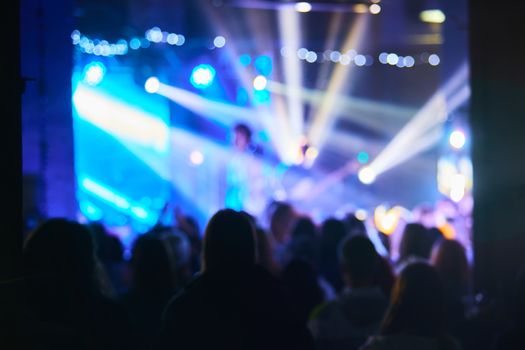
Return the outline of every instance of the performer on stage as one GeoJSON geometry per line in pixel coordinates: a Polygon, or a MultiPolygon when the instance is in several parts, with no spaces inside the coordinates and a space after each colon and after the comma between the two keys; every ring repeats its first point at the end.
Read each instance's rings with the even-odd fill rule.
{"type": "Polygon", "coordinates": [[[226,174],[226,183],[227,187],[226,192],[225,207],[237,210],[243,210],[255,216],[261,215],[270,197],[268,185],[268,178],[265,177],[265,171],[263,161],[260,156],[262,151],[252,143],[252,130],[245,124],[240,123],[234,126],[233,141],[234,147],[231,158],[227,165],[226,174]]]}

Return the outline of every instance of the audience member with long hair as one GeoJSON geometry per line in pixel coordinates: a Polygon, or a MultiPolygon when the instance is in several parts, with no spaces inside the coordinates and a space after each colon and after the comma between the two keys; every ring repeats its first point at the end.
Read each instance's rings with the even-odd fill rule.
{"type": "Polygon", "coordinates": [[[397,274],[409,263],[420,261],[428,261],[431,253],[431,246],[429,246],[429,233],[426,227],[419,223],[410,223],[405,226],[403,231],[399,245],[399,257],[395,265],[395,269],[397,274]]]}
{"type": "Polygon", "coordinates": [[[160,349],[204,349],[217,348],[240,349],[289,349],[294,348],[309,349],[313,348],[313,342],[307,328],[301,324],[290,307],[290,302],[281,284],[267,271],[256,264],[256,240],[254,228],[246,215],[229,209],[218,211],[210,220],[205,231],[203,246],[203,269],[201,274],[170,302],[165,312],[164,321],[155,348],[160,349]]]}
{"type": "Polygon", "coordinates": [[[86,226],[64,219],[50,219],[39,226],[27,237],[23,252],[23,271],[26,279],[21,291],[22,308],[21,313],[24,323],[20,347],[34,348],[105,349],[135,349],[134,332],[128,314],[120,305],[104,296],[101,284],[92,237],[86,226]]]}
{"type": "Polygon", "coordinates": [[[464,247],[457,240],[442,240],[437,242],[433,249],[430,261],[438,273],[443,283],[445,299],[445,304],[447,312],[447,323],[451,331],[456,331],[465,321],[465,312],[466,314],[465,300],[468,295],[470,278],[469,267],[464,247]]]}
{"type": "Polygon", "coordinates": [[[394,287],[389,308],[384,318],[378,335],[370,338],[366,345],[361,348],[362,350],[389,349],[434,349],[449,350],[461,348],[458,341],[446,331],[445,302],[442,284],[438,273],[431,265],[421,262],[416,262],[408,265],[403,269],[394,287]]]}

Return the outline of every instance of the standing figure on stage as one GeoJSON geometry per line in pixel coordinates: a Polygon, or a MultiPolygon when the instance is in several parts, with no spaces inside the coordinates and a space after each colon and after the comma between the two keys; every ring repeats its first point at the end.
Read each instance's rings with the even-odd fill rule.
{"type": "Polygon", "coordinates": [[[234,148],[226,169],[226,190],[225,207],[237,210],[243,210],[255,216],[261,215],[268,201],[268,195],[265,176],[264,175],[264,167],[262,159],[256,157],[262,152],[252,144],[252,131],[247,125],[240,123],[234,127],[233,143],[234,148]]]}

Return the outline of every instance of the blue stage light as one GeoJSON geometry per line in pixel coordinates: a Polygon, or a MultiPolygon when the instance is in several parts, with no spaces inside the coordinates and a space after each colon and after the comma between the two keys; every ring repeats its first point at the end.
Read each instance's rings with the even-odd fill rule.
{"type": "Polygon", "coordinates": [[[103,214],[102,210],[90,202],[86,200],[81,200],[79,203],[79,208],[82,213],[88,220],[93,221],[97,221],[102,219],[103,215],[103,214]]]}
{"type": "Polygon", "coordinates": [[[244,54],[239,57],[239,58],[241,65],[246,66],[247,66],[251,63],[251,59],[250,55],[246,54],[244,54]]]}
{"type": "MultiPolygon", "coordinates": [[[[124,197],[113,190],[87,177],[79,177],[79,183],[82,189],[97,197],[97,199],[101,200],[119,210],[140,220],[147,220],[150,216],[147,210],[139,206],[133,205],[130,199],[124,197]]],[[[93,211],[93,208],[86,207],[86,211],[88,214],[93,211]]]]}
{"type": "Polygon", "coordinates": [[[255,90],[254,93],[254,101],[259,104],[264,104],[269,103],[270,99],[270,94],[268,90],[255,90]]]}
{"type": "Polygon", "coordinates": [[[95,61],[86,65],[84,69],[84,76],[83,81],[90,85],[94,86],[99,84],[103,79],[106,72],[106,68],[102,62],[95,61]]]}
{"type": "Polygon", "coordinates": [[[271,74],[272,68],[272,61],[270,57],[265,55],[260,55],[254,62],[256,70],[261,74],[267,76],[271,74]]]}
{"type": "Polygon", "coordinates": [[[215,76],[216,72],[214,68],[210,65],[206,64],[200,64],[194,68],[191,74],[190,81],[193,86],[197,88],[202,89],[209,87],[213,83],[215,76]]]}
{"type": "Polygon", "coordinates": [[[141,43],[140,39],[136,38],[134,38],[130,40],[129,45],[131,49],[136,50],[140,48],[141,44],[141,43]]]}
{"type": "Polygon", "coordinates": [[[155,93],[159,90],[160,86],[160,83],[157,77],[151,77],[147,79],[144,86],[146,91],[149,93],[155,93]]]}
{"type": "Polygon", "coordinates": [[[362,151],[358,153],[357,158],[358,162],[362,164],[364,164],[368,162],[369,160],[369,156],[367,152],[362,151]]]}

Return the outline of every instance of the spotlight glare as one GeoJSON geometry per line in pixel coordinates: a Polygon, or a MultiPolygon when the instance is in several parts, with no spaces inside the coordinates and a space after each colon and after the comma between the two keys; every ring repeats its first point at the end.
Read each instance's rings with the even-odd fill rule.
{"type": "Polygon", "coordinates": [[[167,35],[167,40],[168,44],[173,45],[177,44],[178,40],[178,38],[177,34],[173,33],[171,33],[167,35]]]}
{"type": "Polygon", "coordinates": [[[315,52],[311,51],[309,51],[306,55],[305,59],[306,59],[307,62],[312,63],[316,61],[317,59],[317,54],[315,52]]]}
{"type": "Polygon", "coordinates": [[[317,158],[319,154],[319,152],[317,148],[312,146],[310,148],[309,146],[305,153],[306,158],[309,160],[313,160],[317,158]]]}
{"type": "Polygon", "coordinates": [[[387,63],[391,65],[396,65],[398,61],[399,58],[398,57],[395,53],[389,53],[387,57],[387,63]]]}
{"type": "Polygon", "coordinates": [[[162,41],[162,36],[163,38],[162,32],[159,27],[154,27],[152,28],[146,32],[146,39],[147,39],[152,42],[158,43],[162,41]]]}
{"type": "Polygon", "coordinates": [[[346,52],[346,54],[351,58],[349,59],[354,59],[357,54],[357,51],[353,49],[351,49],[346,52]]]}
{"type": "Polygon", "coordinates": [[[185,39],[184,35],[180,34],[178,34],[177,37],[177,42],[174,44],[178,46],[182,46],[185,42],[186,39],[185,39]]]}
{"type": "Polygon", "coordinates": [[[74,45],[76,45],[80,43],[81,35],[80,37],[80,32],[78,30],[74,30],[71,35],[71,39],[72,39],[74,45]]]}
{"type": "Polygon", "coordinates": [[[194,165],[200,165],[203,163],[204,159],[203,153],[197,150],[193,150],[190,154],[190,162],[194,165]]]}
{"type": "Polygon", "coordinates": [[[222,48],[225,44],[226,43],[226,39],[222,36],[216,36],[213,42],[214,46],[218,48],[222,48]]]}
{"type": "Polygon", "coordinates": [[[432,9],[428,10],[425,10],[420,13],[419,17],[421,21],[428,23],[433,23],[438,24],[442,23],[446,20],[446,16],[445,15],[441,10],[437,9],[432,9]]]}
{"type": "Polygon", "coordinates": [[[362,151],[358,153],[357,158],[358,162],[362,164],[364,164],[368,162],[369,160],[369,156],[367,152],[362,151]]]}
{"type": "Polygon", "coordinates": [[[377,4],[373,4],[371,5],[370,5],[369,9],[370,13],[375,14],[379,14],[381,11],[381,6],[377,4]]]}
{"type": "Polygon", "coordinates": [[[342,54],[344,55],[341,55],[339,60],[341,64],[346,65],[348,65],[351,61],[350,55],[346,54],[342,54]]]}
{"type": "Polygon", "coordinates": [[[305,12],[310,12],[312,8],[312,6],[310,3],[306,2],[299,2],[295,4],[295,10],[298,12],[307,13],[305,12]]]}
{"type": "Polygon", "coordinates": [[[456,149],[460,149],[464,146],[466,142],[466,138],[464,133],[460,130],[455,130],[450,134],[449,138],[449,142],[452,147],[456,149]]]}
{"type": "Polygon", "coordinates": [[[86,65],[84,69],[84,82],[85,82],[89,85],[90,85],[94,86],[99,84],[103,79],[106,72],[106,68],[103,63],[96,61],[95,61],[86,65]]]}
{"type": "Polygon", "coordinates": [[[464,175],[462,174],[456,174],[452,176],[451,183],[450,198],[455,202],[459,202],[464,197],[465,193],[466,179],[464,175]]]}
{"type": "Polygon", "coordinates": [[[309,51],[305,48],[300,48],[299,50],[298,48],[297,54],[298,58],[303,60],[307,58],[306,57],[309,51]]]}
{"type": "Polygon", "coordinates": [[[255,90],[260,91],[265,89],[267,85],[267,81],[266,77],[262,76],[263,75],[258,75],[253,81],[253,86],[255,90]]]}
{"type": "Polygon", "coordinates": [[[247,54],[244,54],[239,57],[239,62],[240,60],[241,65],[246,66],[250,65],[251,61],[251,56],[247,54]]]}
{"type": "Polygon", "coordinates": [[[209,87],[213,82],[216,74],[215,69],[210,65],[206,64],[202,64],[195,67],[191,73],[190,82],[193,86],[197,88],[202,89],[209,87]]]}
{"type": "Polygon", "coordinates": [[[358,220],[363,221],[365,221],[367,218],[367,214],[366,210],[362,209],[359,209],[355,211],[355,216],[358,220]]]}
{"type": "Polygon", "coordinates": [[[341,57],[341,53],[338,51],[332,51],[330,54],[330,60],[335,63],[339,61],[341,57]]]}
{"type": "Polygon", "coordinates": [[[366,63],[366,57],[363,55],[359,54],[355,56],[354,61],[357,66],[364,66],[366,63]]]}
{"type": "Polygon", "coordinates": [[[413,57],[411,56],[407,56],[405,57],[404,58],[404,65],[407,67],[413,67],[415,63],[415,61],[413,57]]]}
{"type": "Polygon", "coordinates": [[[151,77],[147,79],[144,86],[145,90],[149,93],[155,93],[159,90],[160,84],[160,83],[157,77],[151,77]]]}
{"type": "Polygon", "coordinates": [[[398,60],[396,64],[397,67],[401,68],[405,67],[404,58],[405,57],[399,56],[398,55],[398,60]]]}
{"type": "Polygon", "coordinates": [[[428,61],[430,65],[435,66],[439,65],[440,61],[440,57],[436,54],[432,54],[428,57],[428,61]]]}
{"type": "Polygon", "coordinates": [[[368,166],[364,166],[359,172],[358,175],[359,180],[364,184],[368,185],[374,182],[376,178],[376,174],[374,170],[368,166]]]}
{"type": "Polygon", "coordinates": [[[387,61],[388,53],[384,52],[382,52],[381,54],[380,52],[379,59],[380,63],[385,64],[389,63],[387,61]]]}

